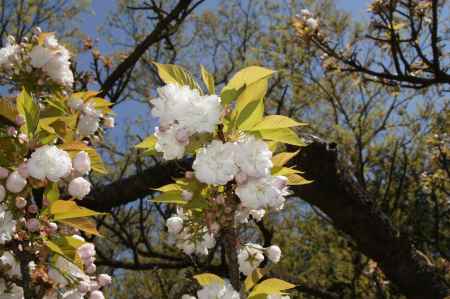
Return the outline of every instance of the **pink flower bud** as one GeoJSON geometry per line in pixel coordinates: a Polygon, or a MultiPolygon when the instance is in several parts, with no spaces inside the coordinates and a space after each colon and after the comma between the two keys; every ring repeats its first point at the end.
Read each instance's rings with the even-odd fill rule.
{"type": "Polygon", "coordinates": [[[40,229],[40,224],[39,220],[35,218],[32,218],[27,221],[26,226],[28,230],[28,231],[33,232],[38,232],[40,229]]]}
{"type": "Polygon", "coordinates": [[[16,137],[17,133],[17,131],[15,127],[8,127],[7,130],[7,134],[12,137],[16,137]]]}
{"type": "Polygon", "coordinates": [[[24,197],[18,196],[17,196],[15,200],[15,204],[18,209],[22,209],[27,206],[27,201],[24,197]]]}
{"type": "Polygon", "coordinates": [[[186,171],[185,174],[185,178],[188,179],[193,179],[194,177],[194,172],[190,171],[186,171]]]}
{"type": "Polygon", "coordinates": [[[15,119],[15,121],[16,125],[20,126],[25,123],[25,118],[21,115],[17,115],[15,119]]]}
{"type": "Polygon", "coordinates": [[[51,221],[48,225],[49,232],[53,234],[57,232],[58,228],[58,225],[56,223],[52,222],[51,221]]]}
{"type": "Polygon", "coordinates": [[[90,284],[86,281],[81,281],[78,286],[78,290],[79,292],[84,294],[85,293],[89,292],[90,288],[90,284]]]}
{"type": "Polygon", "coordinates": [[[105,128],[114,128],[115,124],[115,121],[113,117],[105,117],[103,121],[103,124],[105,128]]]}
{"type": "Polygon", "coordinates": [[[19,173],[23,178],[27,178],[29,175],[27,164],[25,162],[21,164],[20,164],[17,170],[19,173]]]}
{"type": "Polygon", "coordinates": [[[24,143],[28,143],[29,140],[27,135],[23,133],[20,133],[18,136],[19,143],[24,144],[24,143]]]}
{"type": "Polygon", "coordinates": [[[87,259],[95,255],[95,248],[94,244],[90,243],[86,243],[82,245],[77,249],[77,252],[81,259],[87,259]]]}
{"type": "Polygon", "coordinates": [[[8,169],[4,168],[5,167],[0,167],[0,179],[4,179],[8,177],[9,173],[8,169]]]}
{"type": "Polygon", "coordinates": [[[86,267],[85,272],[89,274],[92,274],[96,272],[96,265],[92,263],[91,265],[90,263],[90,265],[86,267]]]}
{"type": "Polygon", "coordinates": [[[32,204],[28,206],[27,211],[32,214],[36,214],[38,211],[38,206],[34,204],[32,204]]]}
{"type": "Polygon", "coordinates": [[[97,280],[98,280],[99,285],[103,287],[104,286],[110,285],[112,281],[111,277],[107,274],[101,274],[99,275],[97,280]]]}
{"type": "Polygon", "coordinates": [[[102,292],[97,290],[98,291],[94,291],[90,293],[89,299],[104,299],[104,296],[102,292]]]}
{"type": "Polygon", "coordinates": [[[18,172],[19,171],[13,171],[9,176],[6,183],[6,189],[11,192],[14,193],[18,193],[22,191],[26,185],[27,183],[26,179],[21,176],[18,172]]]}
{"type": "Polygon", "coordinates": [[[179,128],[181,129],[178,129],[175,135],[175,137],[178,142],[182,144],[187,144],[189,141],[189,134],[188,130],[184,128],[179,128]]]}

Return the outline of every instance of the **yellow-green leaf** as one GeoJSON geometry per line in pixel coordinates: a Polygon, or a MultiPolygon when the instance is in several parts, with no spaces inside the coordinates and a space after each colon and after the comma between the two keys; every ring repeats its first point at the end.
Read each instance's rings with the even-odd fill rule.
{"type": "Polygon", "coordinates": [[[276,166],[272,168],[272,170],[271,174],[274,176],[289,176],[287,175],[302,173],[301,171],[291,168],[279,166],[276,166]]]}
{"type": "Polygon", "coordinates": [[[180,66],[175,65],[171,64],[160,64],[154,62],[155,67],[156,66],[159,76],[163,82],[167,84],[174,83],[181,85],[186,85],[193,89],[197,89],[202,94],[202,90],[194,78],[192,74],[180,66]]]}
{"type": "Polygon", "coordinates": [[[202,274],[201,274],[193,276],[201,286],[206,286],[212,284],[219,284],[223,285],[224,284],[224,280],[220,277],[214,274],[208,273],[204,273],[202,274]]]}
{"type": "Polygon", "coordinates": [[[154,134],[150,136],[146,137],[143,141],[136,145],[135,146],[136,148],[145,149],[154,149],[155,145],[156,145],[157,139],[154,134]]]}
{"type": "Polygon", "coordinates": [[[153,198],[152,199],[153,202],[160,203],[170,203],[181,204],[185,204],[188,202],[184,200],[181,195],[181,191],[167,191],[169,192],[165,192],[153,198]]]}
{"type": "Polygon", "coordinates": [[[50,212],[53,216],[55,220],[60,220],[73,218],[86,217],[104,214],[104,213],[97,212],[86,208],[78,206],[75,201],[63,200],[57,200],[51,204],[50,208],[50,212]]]}
{"type": "Polygon", "coordinates": [[[69,219],[63,219],[58,221],[62,223],[81,230],[94,235],[101,236],[96,227],[96,223],[91,220],[87,218],[71,218],[69,219]]]}
{"type": "Polygon", "coordinates": [[[276,155],[272,157],[272,160],[273,166],[283,166],[290,160],[297,155],[299,151],[295,151],[297,152],[283,152],[276,155]]]}
{"type": "Polygon", "coordinates": [[[258,123],[250,129],[248,130],[253,131],[264,130],[269,129],[286,128],[307,125],[304,123],[300,123],[288,117],[280,115],[270,115],[265,117],[262,121],[258,123]]]}
{"type": "Polygon", "coordinates": [[[37,128],[39,120],[39,116],[40,112],[38,103],[34,100],[32,96],[23,88],[21,92],[18,96],[16,102],[17,108],[17,112],[25,118],[25,123],[22,127],[23,132],[27,134],[30,138],[33,136],[37,128]]]}
{"type": "Polygon", "coordinates": [[[233,115],[234,123],[234,127],[244,130],[250,129],[256,124],[260,122],[263,118],[264,112],[264,104],[263,99],[267,91],[268,85],[267,79],[262,79],[250,85],[246,86],[244,90],[238,97],[236,101],[236,106],[233,115]]]}
{"type": "Polygon", "coordinates": [[[0,99],[0,115],[9,120],[10,122],[15,123],[16,115],[17,117],[18,113],[16,106],[13,103],[13,102],[6,99],[0,99]]]}
{"type": "Polygon", "coordinates": [[[256,268],[251,274],[247,276],[244,282],[245,291],[247,291],[247,292],[255,286],[264,275],[263,270],[259,268],[256,268]]]}
{"type": "Polygon", "coordinates": [[[157,188],[152,188],[153,190],[162,192],[177,191],[181,191],[182,189],[182,187],[180,185],[176,184],[170,184],[157,188]]]}
{"type": "Polygon", "coordinates": [[[44,192],[44,195],[47,199],[51,204],[55,202],[59,199],[60,194],[59,189],[57,183],[53,183],[52,181],[46,188],[44,192]]]}
{"type": "Polygon", "coordinates": [[[228,83],[222,90],[222,94],[230,90],[234,90],[238,91],[242,86],[246,85],[250,85],[262,79],[270,77],[275,71],[265,68],[258,66],[251,66],[246,68],[245,68],[236,73],[228,83]]]}
{"type": "Polygon", "coordinates": [[[56,244],[49,240],[44,240],[44,244],[52,251],[58,254],[63,256],[65,255],[62,249],[56,244]]]}
{"type": "Polygon", "coordinates": [[[263,281],[254,287],[253,291],[250,293],[249,297],[254,296],[260,294],[281,294],[282,291],[290,289],[297,287],[296,286],[288,282],[278,279],[274,278],[270,278],[263,281]]]}
{"type": "Polygon", "coordinates": [[[279,128],[281,129],[265,130],[256,131],[262,139],[266,140],[277,141],[282,143],[294,145],[299,146],[306,146],[306,145],[302,139],[297,136],[297,135],[292,129],[288,128],[279,128]]]}
{"type": "Polygon", "coordinates": [[[201,75],[204,83],[207,88],[209,93],[211,94],[215,94],[215,84],[214,79],[213,77],[203,65],[200,66],[201,70],[201,75]]]}
{"type": "Polygon", "coordinates": [[[290,173],[292,174],[288,174],[284,175],[288,178],[288,185],[303,185],[308,184],[314,182],[310,180],[308,180],[299,175],[295,173],[290,173]]]}

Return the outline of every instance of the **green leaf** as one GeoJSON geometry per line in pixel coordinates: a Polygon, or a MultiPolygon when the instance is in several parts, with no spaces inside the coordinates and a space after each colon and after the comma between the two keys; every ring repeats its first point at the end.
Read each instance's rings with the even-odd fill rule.
{"type": "Polygon", "coordinates": [[[206,286],[212,284],[219,284],[223,285],[224,284],[224,280],[220,277],[214,274],[208,273],[204,273],[202,274],[201,274],[193,276],[201,286],[206,286]]]}
{"type": "Polygon", "coordinates": [[[270,278],[263,281],[254,287],[253,291],[250,293],[249,298],[256,295],[261,294],[281,294],[282,291],[290,289],[297,287],[296,286],[288,282],[278,279],[274,278],[270,278]]]}
{"type": "Polygon", "coordinates": [[[10,122],[15,123],[16,117],[18,114],[17,108],[16,107],[13,103],[13,102],[6,99],[0,99],[0,115],[9,120],[10,122]]]}
{"type": "Polygon", "coordinates": [[[288,117],[280,115],[270,115],[265,117],[264,118],[264,119],[249,130],[252,131],[264,130],[269,129],[286,128],[307,125],[304,123],[300,123],[288,117]]]}
{"type": "Polygon", "coordinates": [[[24,133],[26,133],[31,140],[38,126],[40,112],[38,103],[34,100],[32,96],[23,88],[21,92],[18,96],[16,101],[17,109],[20,115],[22,115],[25,119],[25,124],[23,127],[24,133]]]}
{"type": "Polygon", "coordinates": [[[306,145],[302,139],[297,136],[297,135],[292,129],[288,128],[282,128],[278,129],[266,130],[256,131],[262,139],[281,142],[287,144],[295,145],[301,147],[306,145]]]}
{"type": "Polygon", "coordinates": [[[229,90],[233,90],[237,91],[245,85],[250,85],[260,80],[265,78],[269,78],[275,71],[265,68],[257,66],[252,66],[245,68],[236,73],[228,83],[222,90],[221,94],[221,98],[223,98],[223,94],[229,90]]]}
{"type": "Polygon", "coordinates": [[[62,223],[81,230],[94,235],[101,236],[96,227],[96,223],[93,221],[87,218],[71,218],[69,219],[63,219],[58,221],[62,223]]]}
{"type": "Polygon", "coordinates": [[[60,194],[59,189],[57,183],[55,183],[51,182],[53,183],[48,184],[44,192],[44,196],[46,197],[50,204],[54,203],[55,202],[59,199],[60,194]]]}
{"type": "Polygon", "coordinates": [[[272,168],[272,173],[271,171],[272,176],[289,176],[287,175],[302,173],[301,171],[291,168],[279,166],[276,166],[272,168]]]}
{"type": "Polygon", "coordinates": [[[247,85],[243,85],[242,87],[236,90],[237,89],[229,89],[221,92],[221,101],[222,105],[227,105],[231,103],[232,101],[236,100],[239,95],[243,92],[246,86],[247,85]]]}
{"type": "Polygon", "coordinates": [[[182,198],[181,193],[181,191],[167,191],[169,192],[165,192],[153,198],[152,199],[153,202],[160,203],[169,203],[182,204],[186,204],[186,201],[182,198]]]}
{"type": "Polygon", "coordinates": [[[263,270],[259,268],[257,268],[248,276],[247,276],[244,282],[245,291],[250,291],[261,279],[264,275],[263,270]]]}
{"type": "Polygon", "coordinates": [[[65,255],[62,249],[56,244],[49,240],[44,240],[44,244],[52,251],[60,255],[65,256],[65,255]]]}
{"type": "Polygon", "coordinates": [[[172,183],[158,188],[152,188],[152,190],[163,192],[176,191],[182,191],[182,187],[180,185],[172,183]]]}
{"type": "Polygon", "coordinates": [[[192,74],[180,66],[175,65],[171,64],[158,64],[160,63],[152,63],[156,66],[159,76],[163,82],[167,84],[174,83],[181,85],[186,85],[193,89],[197,89],[201,94],[203,93],[201,88],[194,78],[192,74]]]}
{"type": "Polygon", "coordinates": [[[215,94],[215,87],[214,78],[207,70],[203,65],[200,66],[201,70],[201,75],[204,83],[207,88],[209,93],[211,94],[215,94]]]}
{"type": "Polygon", "coordinates": [[[287,184],[290,185],[303,185],[308,184],[313,182],[314,181],[308,180],[297,174],[295,173],[291,173],[293,174],[288,174],[284,175],[288,178],[288,180],[287,184]]]}
{"type": "Polygon", "coordinates": [[[239,129],[246,130],[252,128],[256,124],[260,122],[263,118],[264,110],[264,104],[263,99],[267,91],[268,85],[267,79],[262,79],[250,85],[246,86],[243,92],[239,96],[236,101],[236,106],[233,115],[234,123],[234,127],[239,129]]]}
{"type": "Polygon", "coordinates": [[[143,141],[136,145],[135,144],[135,148],[151,150],[154,149],[157,142],[157,139],[155,135],[151,135],[151,136],[146,137],[143,141]]]}
{"type": "Polygon", "coordinates": [[[50,209],[50,213],[56,221],[61,220],[75,218],[86,217],[105,214],[91,210],[87,208],[78,206],[75,201],[63,200],[57,200],[51,204],[50,209]]]}
{"type": "Polygon", "coordinates": [[[299,153],[299,151],[295,151],[297,152],[283,152],[276,155],[272,157],[272,160],[273,166],[284,166],[285,164],[299,153]]]}

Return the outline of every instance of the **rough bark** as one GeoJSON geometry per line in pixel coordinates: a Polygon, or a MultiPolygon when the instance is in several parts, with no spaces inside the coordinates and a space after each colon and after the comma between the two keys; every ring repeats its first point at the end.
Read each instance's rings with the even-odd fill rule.
{"type": "MultiPolygon", "coordinates": [[[[346,168],[342,159],[338,159],[338,151],[335,144],[329,144],[315,137],[310,136],[310,142],[308,146],[302,149],[295,161],[297,167],[305,172],[304,176],[314,182],[307,185],[293,187],[294,194],[322,210],[333,222],[336,228],[348,234],[355,242],[362,253],[376,261],[386,275],[409,299],[443,299],[449,294],[449,288],[445,281],[432,266],[427,263],[421,254],[417,252],[412,241],[404,234],[399,232],[392,224],[386,215],[377,207],[369,194],[363,190],[351,173],[346,168]]],[[[167,163],[150,168],[140,174],[113,183],[102,188],[94,193],[89,199],[84,201],[85,206],[103,211],[107,211],[116,206],[128,203],[151,193],[151,187],[156,187],[169,183],[174,176],[181,175],[172,163],[167,163]]],[[[189,169],[191,161],[185,160],[180,163],[184,168],[189,169]]]]}

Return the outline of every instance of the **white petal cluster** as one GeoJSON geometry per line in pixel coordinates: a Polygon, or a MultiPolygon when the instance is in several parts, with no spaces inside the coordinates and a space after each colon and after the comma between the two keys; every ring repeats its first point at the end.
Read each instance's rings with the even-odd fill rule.
{"type": "Polygon", "coordinates": [[[201,96],[197,90],[190,89],[188,86],[180,86],[176,84],[169,84],[157,89],[159,97],[150,101],[153,106],[152,114],[160,119],[160,126],[156,136],[158,139],[156,150],[163,153],[166,160],[183,157],[185,147],[189,142],[189,137],[196,133],[213,132],[219,122],[222,111],[219,97],[215,95],[209,95],[201,96]],[[175,146],[175,149],[170,148],[175,146]]]}
{"type": "Polygon", "coordinates": [[[271,160],[272,156],[272,152],[268,148],[266,143],[262,140],[258,139],[251,135],[248,135],[243,138],[237,143],[237,147],[235,151],[235,160],[241,171],[249,177],[253,177],[257,178],[266,176],[270,174],[270,171],[273,165],[271,160]]]}
{"type": "Polygon", "coordinates": [[[257,210],[263,208],[271,208],[277,210],[279,210],[283,208],[285,201],[285,197],[288,193],[286,185],[287,179],[283,176],[266,176],[266,177],[251,179],[244,184],[237,187],[235,191],[238,196],[241,200],[243,206],[249,209],[257,210]]]}
{"type": "Polygon", "coordinates": [[[41,69],[54,81],[65,86],[72,86],[74,79],[73,74],[70,68],[70,53],[64,46],[60,45],[53,35],[48,35],[43,44],[34,46],[30,53],[31,63],[33,67],[41,69]]]}
{"type": "Polygon", "coordinates": [[[186,140],[181,142],[178,140],[182,140],[179,136],[182,131],[178,129],[178,125],[174,125],[166,129],[161,129],[157,127],[155,129],[155,135],[158,140],[155,146],[156,151],[163,153],[163,159],[168,160],[179,159],[183,157],[185,150],[186,144],[187,146],[189,135],[186,140]]]}
{"type": "Polygon", "coordinates": [[[81,177],[77,177],[70,182],[68,186],[68,191],[70,195],[78,199],[82,199],[87,195],[88,195],[91,189],[91,185],[90,182],[85,179],[81,177]]]}
{"type": "Polygon", "coordinates": [[[252,243],[248,243],[239,250],[238,255],[239,271],[245,275],[250,275],[261,263],[264,259],[264,254],[263,256],[264,249],[261,245],[252,243]]]}
{"type": "Polygon", "coordinates": [[[235,222],[238,223],[248,223],[250,216],[256,221],[258,222],[259,221],[265,216],[266,212],[264,209],[249,209],[241,205],[240,204],[237,210],[236,209],[235,218],[235,222]]]}
{"type": "Polygon", "coordinates": [[[12,65],[12,60],[18,53],[20,49],[18,45],[9,41],[8,41],[5,47],[1,48],[0,51],[0,67],[10,68],[12,65]]]}
{"type": "Polygon", "coordinates": [[[299,15],[297,15],[306,27],[313,31],[317,30],[319,26],[319,22],[318,19],[314,18],[311,12],[307,9],[302,9],[299,15]]]}
{"type": "Polygon", "coordinates": [[[51,181],[56,182],[65,177],[69,175],[72,169],[72,162],[70,157],[68,153],[64,151],[53,145],[44,145],[33,152],[30,159],[28,160],[27,165],[28,172],[31,177],[41,180],[47,179],[51,181]]]}
{"type": "Polygon", "coordinates": [[[264,249],[261,245],[252,243],[247,243],[239,250],[238,254],[238,258],[239,268],[240,272],[247,276],[251,274],[261,264],[264,259],[264,254],[272,263],[279,263],[281,256],[281,249],[276,245],[272,245],[264,249]]]}
{"type": "Polygon", "coordinates": [[[98,130],[100,121],[101,113],[95,109],[92,103],[88,102],[80,106],[81,112],[78,122],[77,129],[79,134],[83,137],[93,134],[98,130]]]}
{"type": "Polygon", "coordinates": [[[8,251],[5,251],[1,257],[0,255],[0,264],[9,266],[9,270],[7,272],[8,277],[13,277],[20,278],[21,276],[20,264],[12,253],[8,251]]]}
{"type": "Polygon", "coordinates": [[[239,293],[236,291],[228,280],[225,280],[223,284],[217,283],[215,283],[204,286],[201,290],[197,291],[197,295],[198,299],[239,299],[240,297],[239,293]]]}
{"type": "Polygon", "coordinates": [[[196,178],[200,181],[209,184],[214,184],[223,185],[232,179],[237,174],[238,170],[235,159],[234,160],[236,144],[232,143],[223,143],[217,140],[213,140],[209,145],[199,150],[193,163],[193,169],[194,169],[196,178]]]}
{"type": "Polygon", "coordinates": [[[169,236],[169,240],[174,243],[176,247],[182,250],[185,254],[189,255],[196,254],[203,255],[207,255],[210,249],[215,246],[215,241],[214,234],[208,231],[207,228],[198,229],[195,234],[191,231],[190,227],[184,225],[184,222],[187,217],[180,208],[178,211],[178,215],[175,215],[167,219],[166,224],[168,228],[169,236]]]}
{"type": "Polygon", "coordinates": [[[14,219],[13,215],[2,205],[0,205],[0,244],[5,244],[5,242],[12,240],[14,234],[16,230],[16,222],[14,219]]]}
{"type": "Polygon", "coordinates": [[[6,189],[11,192],[14,193],[19,193],[23,190],[27,183],[26,179],[20,175],[18,171],[12,171],[14,172],[10,173],[6,182],[6,189]]]}
{"type": "Polygon", "coordinates": [[[80,151],[74,158],[72,162],[74,170],[76,170],[79,174],[84,175],[88,174],[90,172],[91,168],[91,162],[88,154],[84,151],[80,151]]]}
{"type": "Polygon", "coordinates": [[[0,278],[0,298],[3,299],[23,299],[24,297],[23,289],[20,287],[13,283],[6,283],[4,279],[0,278]]]}

